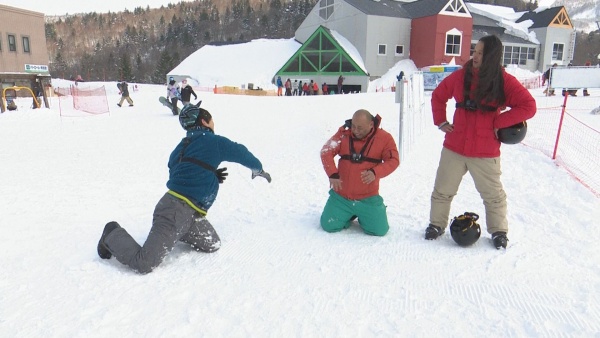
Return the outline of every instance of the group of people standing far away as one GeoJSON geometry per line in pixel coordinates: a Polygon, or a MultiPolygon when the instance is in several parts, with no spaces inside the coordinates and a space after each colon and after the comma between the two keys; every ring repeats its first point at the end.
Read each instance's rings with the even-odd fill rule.
{"type": "MultiPolygon", "coordinates": [[[[536,101],[517,79],[505,71],[501,64],[503,46],[499,38],[492,35],[481,38],[476,45],[473,56],[464,66],[444,79],[433,92],[431,102],[434,123],[445,136],[431,198],[429,224],[425,231],[425,240],[434,240],[443,235],[448,224],[451,203],[465,174],[469,172],[482,199],[485,209],[487,230],[496,249],[506,248],[508,240],[507,199],[501,181],[499,130],[531,119],[536,114],[536,101]],[[456,104],[452,123],[446,120],[446,105],[451,98],[456,104]]],[[[260,177],[271,183],[271,176],[263,170],[263,165],[246,147],[214,133],[214,118],[208,111],[193,105],[185,105],[178,119],[186,135],[174,149],[168,159],[169,177],[167,184],[168,191],[161,197],[154,210],[152,226],[145,243],[141,246],[116,222],[109,222],[105,226],[97,246],[98,255],[103,259],[114,257],[121,263],[142,274],[149,273],[160,264],[177,242],[185,243],[195,250],[209,253],[218,250],[221,245],[220,237],[205,216],[215,201],[220,186],[227,177],[226,168],[218,168],[223,161],[238,163],[252,170],[251,178],[260,177]]],[[[380,128],[382,118],[364,109],[358,109],[321,148],[320,158],[330,186],[329,195],[320,218],[320,226],[327,232],[333,233],[346,229],[356,222],[367,235],[385,236],[389,229],[386,206],[379,192],[380,180],[394,172],[400,164],[398,149],[391,134],[380,128]]]]}
{"type": "Polygon", "coordinates": [[[536,102],[528,90],[513,76],[507,73],[501,64],[503,45],[499,38],[493,35],[481,37],[476,45],[472,59],[467,62],[464,67],[452,73],[441,82],[432,93],[431,103],[434,123],[445,135],[431,199],[429,225],[425,231],[425,239],[435,240],[444,233],[448,223],[451,203],[457,192],[463,176],[469,172],[482,199],[485,209],[487,232],[491,235],[494,248],[506,248],[508,240],[507,199],[501,180],[500,147],[501,143],[498,138],[498,130],[521,123],[533,117],[536,112],[536,102]],[[452,97],[456,102],[452,123],[446,120],[447,103],[452,97]]]}
{"type": "MultiPolygon", "coordinates": [[[[545,86],[548,81],[548,86],[543,93],[547,96],[555,96],[555,90],[552,86],[551,81],[551,71],[559,65],[555,63],[543,73],[542,78],[542,86],[545,86]]],[[[577,89],[564,88],[562,91],[562,96],[577,96],[577,89]]],[[[587,88],[583,88],[583,96],[590,96],[587,88]]],[[[585,66],[587,67],[591,66],[591,61],[586,61],[585,66]]],[[[570,62],[567,67],[571,67],[574,65],[570,62]]]]}
{"type": "Polygon", "coordinates": [[[192,95],[194,96],[194,100],[197,100],[198,97],[192,87],[187,81],[187,79],[182,79],[181,86],[175,81],[174,77],[170,77],[167,86],[167,100],[171,103],[173,115],[177,115],[178,113],[177,101],[181,100],[183,107],[190,104],[192,95]]]}
{"type": "MultiPolygon", "coordinates": [[[[311,79],[310,82],[294,79],[293,83],[289,77],[285,82],[281,78],[281,76],[278,76],[276,80],[277,90],[277,96],[298,96],[319,95],[320,90],[322,95],[334,94],[332,90],[330,93],[329,85],[327,83],[323,83],[319,89],[319,85],[311,79]]],[[[340,75],[337,81],[337,93],[340,94],[342,93],[344,77],[340,75]]]]}

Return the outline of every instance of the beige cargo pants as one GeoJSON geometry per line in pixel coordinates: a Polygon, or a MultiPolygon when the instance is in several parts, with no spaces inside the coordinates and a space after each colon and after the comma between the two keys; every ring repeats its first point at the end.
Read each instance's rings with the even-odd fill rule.
{"type": "MultiPolygon", "coordinates": [[[[443,147],[441,154],[439,165],[431,198],[430,223],[444,229],[448,226],[451,203],[458,190],[460,184],[465,173],[469,172],[473,179],[475,186],[483,200],[485,209],[487,230],[490,234],[499,231],[508,232],[506,194],[500,181],[501,171],[500,157],[492,158],[475,158],[462,156],[443,147]]],[[[459,212],[469,211],[473,212],[475,210],[466,210],[459,212]]]]}

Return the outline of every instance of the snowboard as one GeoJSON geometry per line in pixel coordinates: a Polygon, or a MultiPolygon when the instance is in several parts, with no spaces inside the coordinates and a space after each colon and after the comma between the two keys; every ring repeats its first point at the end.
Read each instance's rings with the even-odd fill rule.
{"type": "MultiPolygon", "coordinates": [[[[168,107],[172,112],[173,108],[171,104],[167,98],[161,96],[160,98],[159,96],[159,100],[164,106],[168,107]]],[[[180,110],[179,106],[178,108],[177,106],[177,114],[179,114],[180,110]]]]}

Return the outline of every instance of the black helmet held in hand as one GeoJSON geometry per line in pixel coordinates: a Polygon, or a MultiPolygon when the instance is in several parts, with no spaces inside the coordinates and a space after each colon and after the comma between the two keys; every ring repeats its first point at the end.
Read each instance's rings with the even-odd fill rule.
{"type": "Polygon", "coordinates": [[[481,232],[480,225],[476,222],[479,218],[478,214],[470,212],[466,212],[462,215],[458,216],[454,218],[450,226],[450,230],[451,236],[455,242],[459,245],[464,247],[469,246],[475,243],[480,238],[481,232]]]}
{"type": "Polygon", "coordinates": [[[498,138],[500,142],[507,144],[517,144],[521,142],[525,138],[527,130],[527,125],[526,121],[524,121],[506,128],[502,128],[498,130],[498,138]]]}

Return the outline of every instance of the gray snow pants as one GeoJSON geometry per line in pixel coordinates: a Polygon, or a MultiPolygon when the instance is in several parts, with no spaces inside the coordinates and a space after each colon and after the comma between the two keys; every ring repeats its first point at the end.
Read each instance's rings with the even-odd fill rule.
{"type": "Polygon", "coordinates": [[[117,228],[106,236],[104,244],[116,259],[141,274],[145,274],[150,272],[159,265],[175,245],[179,241],[189,244],[197,251],[214,252],[220,248],[220,239],[215,230],[205,217],[190,207],[186,202],[167,193],[159,201],[154,210],[152,228],[143,246],[139,245],[124,228],[117,228]]]}

